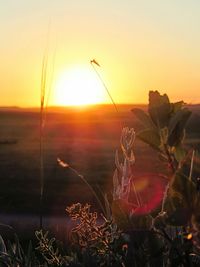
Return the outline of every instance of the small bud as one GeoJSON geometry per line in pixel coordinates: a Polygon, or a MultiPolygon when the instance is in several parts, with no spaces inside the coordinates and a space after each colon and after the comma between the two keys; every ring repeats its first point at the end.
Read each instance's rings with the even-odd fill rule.
{"type": "Polygon", "coordinates": [[[194,236],[190,233],[186,236],[187,240],[191,240],[193,237],[194,236]]]}

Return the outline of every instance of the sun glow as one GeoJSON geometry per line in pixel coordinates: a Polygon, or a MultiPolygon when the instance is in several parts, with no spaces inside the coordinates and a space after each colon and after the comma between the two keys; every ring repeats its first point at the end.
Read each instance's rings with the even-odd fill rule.
{"type": "Polygon", "coordinates": [[[68,106],[80,106],[105,102],[105,89],[102,84],[98,77],[92,68],[82,67],[75,67],[64,71],[58,78],[55,86],[54,99],[56,105],[68,106]]]}

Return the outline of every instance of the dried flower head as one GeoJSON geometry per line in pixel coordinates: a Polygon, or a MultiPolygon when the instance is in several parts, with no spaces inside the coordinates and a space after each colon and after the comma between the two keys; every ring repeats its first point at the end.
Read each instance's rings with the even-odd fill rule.
{"type": "Polygon", "coordinates": [[[135,164],[135,159],[133,151],[133,146],[135,138],[135,132],[133,128],[124,127],[122,131],[121,138],[121,148],[123,153],[124,159],[122,164],[121,162],[120,164],[118,151],[116,151],[115,158],[116,169],[114,173],[113,180],[113,198],[114,200],[121,199],[128,201],[129,193],[130,195],[131,182],[133,173],[132,172],[134,162],[135,164]]]}

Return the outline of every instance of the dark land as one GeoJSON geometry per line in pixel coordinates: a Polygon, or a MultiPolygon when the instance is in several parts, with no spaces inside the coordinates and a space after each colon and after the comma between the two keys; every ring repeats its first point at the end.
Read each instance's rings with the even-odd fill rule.
{"type": "MultiPolygon", "coordinates": [[[[66,206],[76,202],[91,203],[98,209],[98,205],[93,194],[87,186],[74,172],[67,168],[63,168],[57,164],[57,157],[67,163],[85,178],[92,186],[96,190],[111,193],[112,178],[115,167],[114,157],[116,149],[120,150],[120,140],[121,130],[123,126],[134,127],[136,132],[141,128],[141,126],[131,111],[134,105],[118,105],[119,112],[117,113],[112,105],[102,105],[83,109],[57,108],[48,108],[45,119],[44,134],[44,178],[45,182],[44,193],[44,213],[49,216],[65,216],[65,210],[66,206]]],[[[40,208],[39,198],[40,192],[40,123],[39,109],[22,109],[13,107],[13,108],[0,108],[0,212],[1,216],[9,215],[24,216],[33,215],[38,216],[40,208]]],[[[150,197],[153,196],[155,183],[161,178],[155,175],[163,172],[164,167],[161,165],[156,153],[149,147],[136,139],[134,150],[136,159],[135,168],[135,178],[136,180],[142,177],[153,177],[147,186],[150,191],[150,197]]],[[[198,150],[200,147],[199,141],[200,133],[200,105],[189,106],[193,113],[187,127],[186,144],[190,147],[198,150]]],[[[148,107],[140,105],[139,107],[146,109],[148,107]]],[[[166,184],[166,181],[160,181],[162,185],[166,184]]]]}

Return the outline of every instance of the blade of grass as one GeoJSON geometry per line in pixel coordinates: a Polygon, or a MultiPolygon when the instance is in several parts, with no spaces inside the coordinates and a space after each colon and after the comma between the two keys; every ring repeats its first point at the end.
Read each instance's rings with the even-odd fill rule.
{"type": "Polygon", "coordinates": [[[106,85],[101,76],[95,67],[96,64],[99,68],[100,67],[99,63],[94,59],[90,61],[91,64],[94,70],[102,84],[106,91],[114,106],[117,113],[118,113],[118,109],[116,104],[106,85]]]}
{"type": "Polygon", "coordinates": [[[43,227],[43,203],[44,185],[44,158],[43,153],[44,125],[44,116],[45,98],[46,94],[47,76],[47,70],[48,56],[47,58],[48,47],[47,47],[43,57],[42,66],[41,82],[40,93],[41,93],[40,98],[40,229],[44,228],[43,227]]]}
{"type": "Polygon", "coordinates": [[[192,179],[193,167],[194,163],[195,151],[196,150],[193,150],[192,155],[191,161],[190,168],[189,180],[191,181],[192,179]]]}
{"type": "Polygon", "coordinates": [[[64,168],[68,168],[69,169],[81,179],[87,186],[93,194],[95,197],[104,215],[106,216],[106,211],[101,202],[98,196],[93,188],[87,181],[84,177],[84,176],[80,174],[77,170],[73,168],[67,163],[66,163],[59,158],[57,158],[57,161],[60,166],[64,168]]]}

